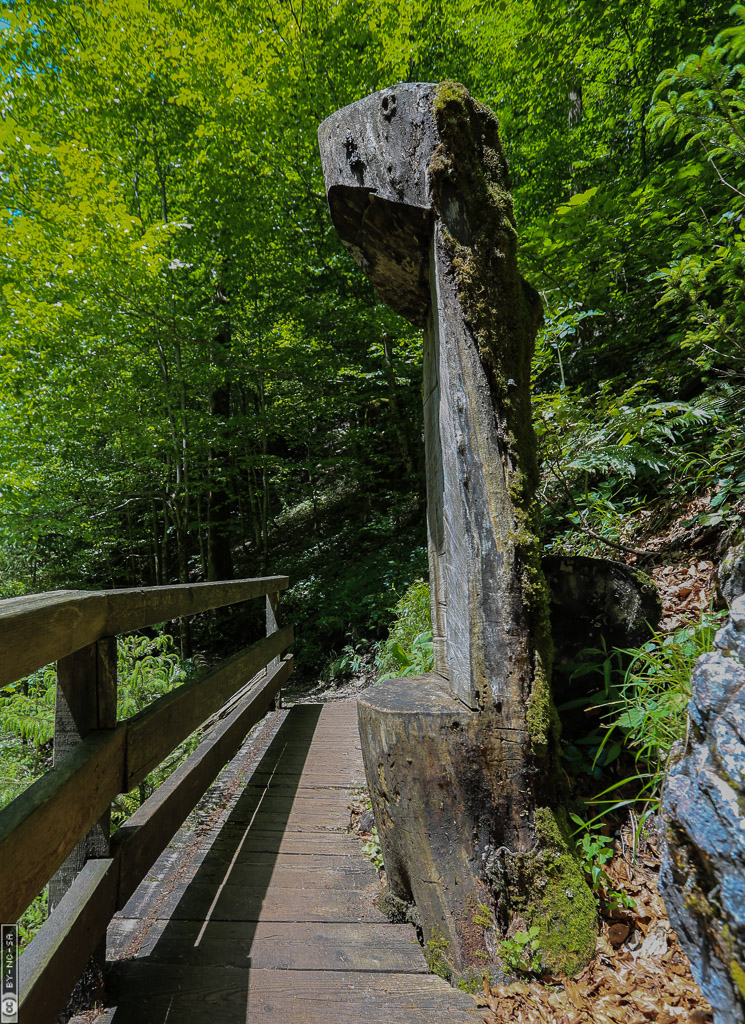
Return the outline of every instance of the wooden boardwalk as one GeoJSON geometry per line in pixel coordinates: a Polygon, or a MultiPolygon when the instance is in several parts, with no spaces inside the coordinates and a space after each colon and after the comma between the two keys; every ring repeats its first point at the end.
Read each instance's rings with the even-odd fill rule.
{"type": "Polygon", "coordinates": [[[429,974],[412,926],[390,924],[373,904],[380,889],[376,870],[363,856],[360,840],[348,833],[350,790],[364,781],[354,700],[318,705],[298,705],[278,715],[263,737],[263,751],[248,743],[228,767],[212,793],[212,812],[197,817],[197,838],[185,828],[109,928],[109,958],[115,960],[108,1009],[98,1020],[119,1024],[230,1024],[284,1022],[291,1024],[478,1024],[483,1018],[471,998],[429,974]]]}

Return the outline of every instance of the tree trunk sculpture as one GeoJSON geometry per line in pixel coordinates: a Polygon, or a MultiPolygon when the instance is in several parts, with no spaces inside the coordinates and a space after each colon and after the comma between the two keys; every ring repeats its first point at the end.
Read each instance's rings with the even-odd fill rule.
{"type": "Polygon", "coordinates": [[[557,721],[550,694],[551,644],[546,589],[539,562],[536,451],[530,411],[530,364],[541,311],[538,296],[517,271],[517,234],[496,118],[460,85],[446,81],[440,85],[404,84],[383,90],[333,114],[318,129],[331,218],[345,243],[387,304],[424,329],[423,387],[429,556],[436,672],[429,676],[395,680],[371,689],[359,701],[359,720],[367,775],[391,893],[417,907],[432,965],[444,974],[460,974],[495,963],[499,939],[521,920],[540,929],[540,949],[546,969],[576,971],[590,958],[596,939],[596,908],[580,868],[573,857],[558,802],[557,721]]]}

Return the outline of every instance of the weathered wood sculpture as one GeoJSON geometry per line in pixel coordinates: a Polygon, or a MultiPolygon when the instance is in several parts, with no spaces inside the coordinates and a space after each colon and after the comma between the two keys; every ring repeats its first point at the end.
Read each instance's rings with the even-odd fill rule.
{"type": "Polygon", "coordinates": [[[530,364],[540,313],[538,297],[516,270],[517,235],[496,118],[460,85],[448,84],[404,84],[383,90],[333,114],[318,129],[330,214],[343,240],[385,301],[424,330],[424,405],[430,573],[436,673],[379,685],[359,700],[359,721],[367,774],[392,894],[416,906],[430,953],[441,970],[460,972],[494,959],[498,939],[521,920],[540,927],[540,944],[546,968],[573,971],[585,963],[595,948],[596,910],[582,872],[571,855],[557,797],[556,718],[550,695],[551,646],[546,590],[539,562],[536,454],[530,411],[530,364]]]}

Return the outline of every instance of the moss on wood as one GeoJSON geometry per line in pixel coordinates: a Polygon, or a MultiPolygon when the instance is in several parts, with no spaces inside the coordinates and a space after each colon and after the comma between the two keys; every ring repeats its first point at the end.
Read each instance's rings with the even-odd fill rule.
{"type": "Polygon", "coordinates": [[[439,85],[434,98],[434,112],[441,140],[429,165],[430,188],[442,218],[445,243],[455,272],[459,300],[488,379],[515,516],[513,535],[534,659],[527,718],[533,752],[540,758],[556,752],[559,727],[551,698],[550,683],[552,654],[548,593],[540,565],[540,511],[535,495],[538,479],[536,444],[530,405],[530,371],[536,331],[542,317],[537,293],[523,280],[517,269],[517,233],[506,162],[500,140],[498,122],[489,108],[475,100],[461,84],[446,80],[439,85]]]}
{"type": "Polygon", "coordinates": [[[440,931],[433,931],[431,938],[425,943],[425,959],[430,972],[441,977],[445,980],[450,981],[453,975],[453,968],[447,958],[450,947],[450,940],[440,931]]]}
{"type": "Polygon", "coordinates": [[[526,920],[540,928],[540,949],[543,955],[543,967],[554,973],[576,974],[587,964],[594,954],[598,932],[598,916],[596,902],[586,882],[583,869],[573,854],[563,812],[542,808],[535,811],[535,824],[541,852],[536,857],[529,901],[525,906],[526,920]]]}
{"type": "MultiPolygon", "coordinates": [[[[430,189],[443,226],[443,240],[454,272],[458,301],[486,373],[513,515],[510,533],[514,547],[525,625],[528,631],[532,665],[525,695],[525,724],[537,800],[550,806],[556,799],[559,722],[551,694],[552,651],[548,591],[540,564],[540,510],[535,496],[538,480],[536,440],[531,417],[530,374],[535,335],[542,316],[537,293],[521,278],[517,266],[517,233],[506,164],[495,115],[456,82],[440,83],[433,104],[440,141],[428,166],[430,189]]],[[[561,813],[544,806],[533,813],[533,847],[529,852],[507,851],[493,884],[514,913],[516,909],[533,925],[538,925],[544,966],[551,971],[575,973],[587,963],[594,951],[597,934],[597,908],[582,869],[571,851],[561,813]]]]}

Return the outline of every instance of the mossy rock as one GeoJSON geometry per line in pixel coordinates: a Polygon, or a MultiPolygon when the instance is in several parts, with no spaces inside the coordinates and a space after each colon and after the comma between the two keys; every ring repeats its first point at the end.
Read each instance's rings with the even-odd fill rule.
{"type": "Polygon", "coordinates": [[[716,573],[718,590],[725,603],[729,606],[741,595],[745,592],[745,541],[728,549],[719,566],[716,573]]]}

